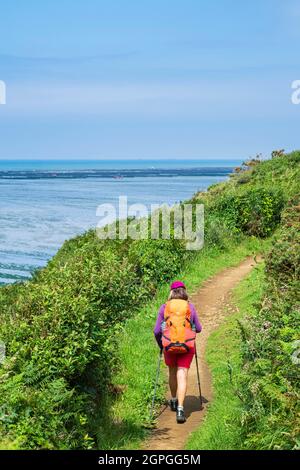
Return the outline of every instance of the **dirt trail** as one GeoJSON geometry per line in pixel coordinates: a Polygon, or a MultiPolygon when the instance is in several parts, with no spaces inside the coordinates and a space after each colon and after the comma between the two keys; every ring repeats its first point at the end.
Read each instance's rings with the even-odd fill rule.
{"type": "Polygon", "coordinates": [[[193,360],[189,374],[188,389],[185,404],[185,410],[187,418],[186,424],[176,424],[175,415],[167,406],[162,411],[157,421],[157,425],[150,438],[144,446],[144,449],[155,450],[182,450],[189,434],[199,426],[205,414],[207,406],[212,401],[212,394],[211,377],[210,372],[204,358],[207,339],[212,332],[222,323],[226,315],[234,308],[230,303],[230,295],[233,288],[251,271],[255,264],[254,258],[249,257],[237,266],[225,269],[212,278],[206,281],[200,289],[191,296],[191,300],[194,304],[199,314],[200,320],[203,326],[203,330],[201,334],[197,335],[197,346],[199,361],[203,403],[204,407],[200,410],[199,398],[195,360],[193,360]]]}

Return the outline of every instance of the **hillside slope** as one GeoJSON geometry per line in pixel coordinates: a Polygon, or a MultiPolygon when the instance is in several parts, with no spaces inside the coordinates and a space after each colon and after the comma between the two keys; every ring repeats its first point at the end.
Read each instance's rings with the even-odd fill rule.
{"type": "MultiPolygon", "coordinates": [[[[105,441],[107,432],[103,426],[113,407],[121,399],[126,410],[126,400],[129,395],[115,384],[116,373],[122,378],[122,365],[120,361],[123,335],[128,335],[128,319],[140,318],[139,330],[150,327],[149,319],[142,320],[138,312],[146,305],[156,306],[165,291],[163,286],[193,262],[193,269],[203,270],[209,261],[212,273],[218,267],[224,267],[224,258],[232,262],[233,250],[246,255],[251,250],[259,250],[260,238],[269,238],[280,223],[282,212],[299,191],[299,172],[300,152],[295,152],[289,155],[274,155],[274,159],[264,162],[250,161],[227,182],[214,186],[207,192],[196,195],[191,202],[205,204],[205,248],[197,254],[187,251],[181,240],[99,240],[93,231],[66,242],[54,258],[29,282],[0,288],[0,338],[6,344],[7,358],[0,370],[0,434],[3,448],[90,448],[109,446],[105,441]],[[153,302],[158,291],[160,296],[153,302]]],[[[129,428],[140,435],[143,424],[147,422],[145,404],[151,392],[151,382],[140,376],[142,396],[137,404],[139,413],[133,420],[123,415],[122,422],[118,421],[118,432],[123,440],[129,428]]],[[[132,374],[139,360],[139,343],[129,349],[132,374]]],[[[155,346],[149,344],[148,366],[151,371],[155,346]]],[[[285,282],[272,263],[270,268],[278,282],[285,282]]],[[[282,245],[290,243],[290,230],[287,234],[282,245]]],[[[286,267],[284,263],[277,268],[282,272],[286,267]]],[[[249,423],[254,418],[247,414],[249,423]]],[[[294,286],[290,292],[294,296],[294,286]]]]}

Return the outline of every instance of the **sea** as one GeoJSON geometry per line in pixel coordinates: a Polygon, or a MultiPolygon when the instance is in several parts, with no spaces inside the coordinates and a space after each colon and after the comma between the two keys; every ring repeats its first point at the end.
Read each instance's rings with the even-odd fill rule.
{"type": "Polygon", "coordinates": [[[64,241],[98,225],[99,217],[96,213],[97,207],[102,204],[113,204],[117,209],[120,196],[126,196],[129,205],[138,203],[143,204],[150,210],[152,204],[172,204],[190,198],[195,192],[205,190],[212,184],[226,180],[235,167],[240,164],[240,160],[183,160],[176,160],[20,160],[0,160],[0,284],[6,284],[29,279],[34,271],[44,266],[62,245],[64,241]]]}

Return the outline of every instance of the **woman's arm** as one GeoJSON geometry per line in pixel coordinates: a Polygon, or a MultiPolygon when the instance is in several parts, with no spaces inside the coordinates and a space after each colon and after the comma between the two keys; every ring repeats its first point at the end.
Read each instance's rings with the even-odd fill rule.
{"type": "Polygon", "coordinates": [[[197,334],[198,332],[199,334],[202,330],[202,326],[199,320],[199,318],[196,310],[193,304],[190,303],[191,317],[191,321],[195,326],[197,334]]]}
{"type": "Polygon", "coordinates": [[[164,316],[165,304],[162,304],[160,308],[158,314],[155,326],[154,328],[154,332],[155,338],[160,348],[162,348],[162,342],[161,323],[163,322],[164,316]]]}

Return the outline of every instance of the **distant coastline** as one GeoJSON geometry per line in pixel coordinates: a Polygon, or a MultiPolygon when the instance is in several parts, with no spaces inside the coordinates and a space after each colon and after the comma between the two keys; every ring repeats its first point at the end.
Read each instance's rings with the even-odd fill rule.
{"type": "Polygon", "coordinates": [[[209,168],[223,167],[228,168],[236,166],[241,164],[242,159],[179,159],[131,159],[125,160],[117,159],[113,160],[105,159],[101,160],[93,159],[78,159],[74,160],[60,159],[45,159],[41,160],[29,159],[0,159],[0,171],[23,171],[38,170],[42,171],[61,170],[107,170],[120,169],[124,170],[155,169],[166,169],[209,168]]]}
{"type": "Polygon", "coordinates": [[[226,176],[232,171],[233,167],[210,167],[178,168],[169,168],[171,169],[158,168],[152,167],[154,168],[134,169],[104,169],[68,170],[13,170],[0,170],[0,179],[52,179],[56,178],[63,179],[110,178],[114,178],[122,176],[123,178],[152,177],[166,177],[187,176],[191,176],[195,177],[200,176],[212,177],[221,176],[226,176]]]}
{"type": "Polygon", "coordinates": [[[195,192],[206,189],[212,184],[226,180],[233,168],[241,163],[233,160],[203,161],[187,160],[129,160],[94,161],[80,160],[44,161],[22,160],[15,161],[1,160],[0,165],[0,189],[1,193],[0,214],[0,284],[5,284],[30,278],[33,271],[45,265],[65,241],[97,225],[96,209],[99,204],[106,203],[115,204],[120,195],[126,195],[130,204],[141,203],[146,205],[166,203],[171,204],[190,198],[195,192]]]}

